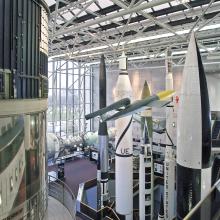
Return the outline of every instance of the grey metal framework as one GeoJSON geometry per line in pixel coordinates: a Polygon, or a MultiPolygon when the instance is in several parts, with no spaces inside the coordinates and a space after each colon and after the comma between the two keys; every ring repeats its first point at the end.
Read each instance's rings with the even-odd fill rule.
{"type": "Polygon", "coordinates": [[[66,138],[71,135],[79,135],[91,129],[90,121],[85,121],[85,114],[92,112],[92,74],[90,70],[90,66],[80,62],[67,61],[63,60],[53,60],[48,63],[49,77],[48,104],[47,118],[48,122],[48,132],[56,133],[59,137],[66,138]]]}
{"type": "Polygon", "coordinates": [[[51,12],[49,22],[49,55],[53,62],[53,73],[50,77],[49,102],[48,120],[49,120],[48,129],[56,133],[58,129],[60,136],[79,133],[93,128],[91,123],[86,125],[84,118],[85,112],[92,109],[92,97],[91,93],[92,85],[92,66],[99,63],[100,55],[105,54],[108,71],[112,70],[117,62],[119,57],[124,49],[130,63],[135,68],[146,65],[146,62],[159,61],[164,60],[167,48],[172,51],[172,60],[175,65],[180,65],[184,62],[186,50],[190,34],[194,31],[196,35],[203,59],[209,62],[215,63],[220,61],[220,0],[46,0],[49,6],[51,12]],[[84,74],[88,70],[90,77],[90,100],[85,100],[87,90],[83,90],[85,82],[84,74]],[[65,88],[59,84],[61,80],[67,82],[65,88]],[[76,68],[78,72],[70,70],[76,68]],[[70,82],[75,86],[71,87],[70,82]],[[70,67],[74,62],[74,67],[70,67]]]}
{"type": "Polygon", "coordinates": [[[147,59],[154,60],[165,56],[164,51],[169,47],[172,51],[172,57],[182,55],[180,59],[184,56],[190,33],[194,30],[196,33],[201,51],[204,54],[211,57],[219,55],[220,29],[220,0],[64,0],[47,0],[50,7],[51,15],[49,24],[50,40],[50,45],[49,54],[53,57],[59,57],[87,62],[96,62],[100,59],[100,54],[104,53],[107,58],[109,63],[115,62],[120,55],[122,50],[125,50],[128,57],[133,58],[130,62],[134,59],[147,59]]]}

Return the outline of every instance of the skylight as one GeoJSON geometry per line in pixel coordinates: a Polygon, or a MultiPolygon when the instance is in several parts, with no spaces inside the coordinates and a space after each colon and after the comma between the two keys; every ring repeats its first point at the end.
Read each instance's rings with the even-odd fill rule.
{"type": "Polygon", "coordinates": [[[73,18],[73,15],[69,12],[66,13],[62,15],[66,20],[69,20],[73,18]]]}
{"type": "Polygon", "coordinates": [[[49,6],[50,6],[57,3],[56,2],[55,0],[46,0],[46,2],[48,5],[49,6]]]}
{"type": "Polygon", "coordinates": [[[87,8],[93,12],[100,10],[99,9],[95,3],[93,3],[87,8]]]}
{"type": "Polygon", "coordinates": [[[168,3],[164,3],[166,4],[162,4],[154,7],[153,8],[155,11],[160,10],[167,8],[169,8],[170,7],[168,3]]]}
{"type": "Polygon", "coordinates": [[[110,6],[113,5],[113,2],[109,0],[97,0],[101,8],[105,8],[110,6]]]}

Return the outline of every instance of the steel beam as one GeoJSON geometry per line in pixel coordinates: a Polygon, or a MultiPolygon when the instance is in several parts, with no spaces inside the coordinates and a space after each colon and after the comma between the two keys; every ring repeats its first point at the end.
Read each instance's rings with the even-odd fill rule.
{"type": "Polygon", "coordinates": [[[129,9],[128,10],[124,10],[108,15],[104,17],[100,17],[100,18],[94,20],[90,20],[87,22],[74,26],[62,31],[58,31],[53,35],[56,36],[57,36],[70,33],[71,32],[76,32],[83,29],[87,28],[95,24],[99,24],[99,23],[111,20],[115,18],[123,16],[130,13],[137,12],[141,10],[151,8],[162,4],[171,2],[173,0],[153,0],[155,1],[148,2],[129,9]]]}

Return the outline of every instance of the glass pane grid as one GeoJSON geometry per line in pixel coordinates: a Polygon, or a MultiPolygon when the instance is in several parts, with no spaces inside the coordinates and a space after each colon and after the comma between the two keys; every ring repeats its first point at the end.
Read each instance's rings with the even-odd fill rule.
{"type": "Polygon", "coordinates": [[[91,81],[92,78],[90,68],[85,65],[81,63],[75,63],[71,61],[52,61],[48,63],[49,73],[50,71],[49,86],[48,109],[47,113],[48,127],[47,125],[48,132],[54,133],[58,136],[64,138],[84,133],[86,131],[91,130],[92,123],[85,121],[85,114],[90,113],[92,108],[91,81]]]}

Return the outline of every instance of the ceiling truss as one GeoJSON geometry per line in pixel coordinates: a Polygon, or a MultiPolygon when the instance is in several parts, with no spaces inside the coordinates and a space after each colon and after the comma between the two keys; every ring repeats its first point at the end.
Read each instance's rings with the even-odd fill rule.
{"type": "Polygon", "coordinates": [[[178,56],[186,50],[190,33],[194,30],[199,41],[199,46],[202,52],[207,56],[219,55],[220,49],[220,0],[155,0],[151,1],[147,0],[75,0],[51,0],[55,2],[49,6],[51,12],[49,26],[49,34],[50,38],[49,47],[49,53],[51,58],[58,59],[69,59],[86,62],[97,62],[103,52],[108,61],[112,62],[116,61],[124,49],[129,58],[151,59],[163,58],[167,47],[172,50],[174,56],[178,56]]]}

